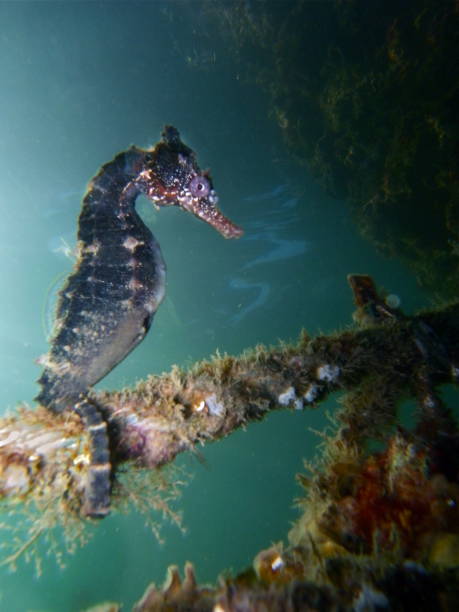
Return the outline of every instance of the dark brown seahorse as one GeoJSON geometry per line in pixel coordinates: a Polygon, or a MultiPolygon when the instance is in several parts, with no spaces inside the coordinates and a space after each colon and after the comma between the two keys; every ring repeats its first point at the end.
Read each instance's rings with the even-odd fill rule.
{"type": "Polygon", "coordinates": [[[84,198],[78,226],[78,258],[74,268],[59,295],[55,325],[49,353],[43,358],[44,370],[39,380],[41,390],[36,400],[53,412],[76,411],[89,432],[91,457],[82,510],[83,515],[102,518],[110,511],[111,470],[107,426],[100,408],[88,395],[89,389],[106,375],[144,339],[165,292],[165,266],[158,243],[135,210],[136,197],[142,193],[158,207],[177,205],[210,224],[226,238],[238,238],[243,232],[217,209],[218,200],[209,172],[200,170],[194,152],[182,142],[176,128],[166,125],[161,140],[154,148],[145,150],[133,146],[103,166],[90,183],[84,198]]]}

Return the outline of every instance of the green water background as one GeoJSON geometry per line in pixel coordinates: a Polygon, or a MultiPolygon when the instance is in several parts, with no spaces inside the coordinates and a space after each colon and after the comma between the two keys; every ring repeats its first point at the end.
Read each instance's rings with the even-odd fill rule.
{"type": "MultiPolygon", "coordinates": [[[[230,50],[205,19],[195,2],[0,2],[0,163],[0,277],[3,289],[0,305],[0,404],[2,412],[21,401],[31,402],[38,389],[34,383],[40,371],[34,360],[47,350],[46,328],[57,280],[70,270],[73,262],[59,250],[62,239],[74,246],[81,195],[100,165],[133,143],[142,146],[155,143],[165,122],[178,126],[185,141],[197,151],[201,167],[210,166],[223,211],[247,232],[238,242],[226,242],[210,228],[177,210],[155,211],[139,202],[142,213],[160,242],[168,268],[167,297],[146,340],[98,386],[115,389],[155,372],[167,371],[172,364],[187,365],[216,351],[236,353],[257,343],[276,343],[278,339],[294,339],[304,326],[311,334],[348,326],[353,306],[345,275],[350,272],[368,273],[399,298],[406,313],[429,303],[408,271],[395,262],[383,258],[357,234],[346,203],[328,198],[304,169],[294,164],[283,144],[281,127],[268,115],[266,95],[253,83],[242,82],[230,50]]],[[[69,559],[65,571],[57,568],[53,558],[46,559],[43,576],[36,579],[33,566],[20,562],[16,573],[0,569],[0,610],[75,611],[108,599],[122,601],[128,609],[151,581],[163,582],[168,564],[193,561],[200,582],[213,581],[224,568],[238,571],[249,565],[257,551],[284,538],[297,513],[292,501],[301,493],[293,477],[316,452],[320,441],[308,428],[322,429],[327,423],[322,405],[317,411],[279,413],[203,450],[204,466],[191,455],[179,460],[193,476],[180,501],[187,533],[183,536],[176,527],[164,525],[165,545],[159,545],[137,515],[112,516],[101,523],[93,540],[69,559]]],[[[336,397],[326,404],[333,411],[336,397]]]]}

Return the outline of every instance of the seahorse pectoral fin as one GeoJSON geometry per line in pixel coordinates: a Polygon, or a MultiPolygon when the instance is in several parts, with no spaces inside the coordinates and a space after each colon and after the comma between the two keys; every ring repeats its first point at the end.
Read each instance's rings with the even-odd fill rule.
{"type": "Polygon", "coordinates": [[[146,313],[143,308],[139,311],[134,309],[130,312],[127,312],[124,317],[120,316],[118,321],[111,334],[101,338],[101,341],[95,345],[95,350],[93,354],[90,350],[86,350],[86,360],[81,366],[79,373],[79,377],[84,380],[87,387],[91,387],[104,377],[130,353],[145,337],[152,320],[154,313],[146,313]]]}

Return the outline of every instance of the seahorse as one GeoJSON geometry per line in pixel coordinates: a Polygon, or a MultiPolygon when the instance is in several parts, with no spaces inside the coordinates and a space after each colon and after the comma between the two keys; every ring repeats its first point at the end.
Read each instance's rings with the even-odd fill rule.
{"type": "Polygon", "coordinates": [[[142,193],[157,207],[177,206],[193,214],[212,226],[226,238],[238,238],[243,231],[221,213],[209,171],[200,171],[194,152],[182,142],[178,130],[171,126],[165,126],[160,143],[149,149],[131,147],[103,166],[91,181],[84,197],[78,223],[78,256],[73,270],[59,294],[50,350],[42,360],[44,369],[38,381],[42,389],[35,399],[55,414],[73,410],[80,416],[90,440],[90,460],[81,514],[99,519],[109,514],[112,478],[107,424],[100,408],[88,395],[89,390],[129,354],[145,337],[164,295],[166,268],[158,242],[135,210],[136,199],[142,193]]]}

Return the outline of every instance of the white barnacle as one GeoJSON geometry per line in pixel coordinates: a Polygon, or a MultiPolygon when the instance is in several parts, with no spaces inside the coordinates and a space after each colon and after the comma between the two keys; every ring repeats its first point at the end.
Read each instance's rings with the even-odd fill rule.
{"type": "Polygon", "coordinates": [[[340,374],[340,370],[339,366],[335,365],[327,364],[323,364],[317,368],[317,378],[322,381],[327,382],[336,382],[340,374]]]}
{"type": "Polygon", "coordinates": [[[279,395],[277,399],[279,404],[282,405],[287,406],[288,404],[296,399],[296,394],[295,390],[293,386],[289,386],[287,390],[279,395]]]}
{"type": "Polygon", "coordinates": [[[206,396],[205,403],[209,411],[212,416],[221,416],[224,412],[224,406],[222,402],[218,402],[215,393],[213,393],[207,397],[206,396]]]}
{"type": "Polygon", "coordinates": [[[309,404],[314,402],[316,400],[320,390],[320,386],[315,383],[311,383],[313,384],[310,384],[303,396],[304,401],[309,404]]]}
{"type": "Polygon", "coordinates": [[[302,410],[303,408],[303,400],[299,397],[297,397],[294,401],[293,405],[295,410],[302,410]]]}
{"type": "Polygon", "coordinates": [[[277,571],[281,569],[285,566],[285,562],[284,561],[280,555],[277,555],[273,560],[271,563],[271,568],[273,571],[277,571]]]}
{"type": "Polygon", "coordinates": [[[198,412],[202,412],[204,409],[206,405],[204,400],[202,400],[196,407],[195,405],[195,410],[198,412]]]}

